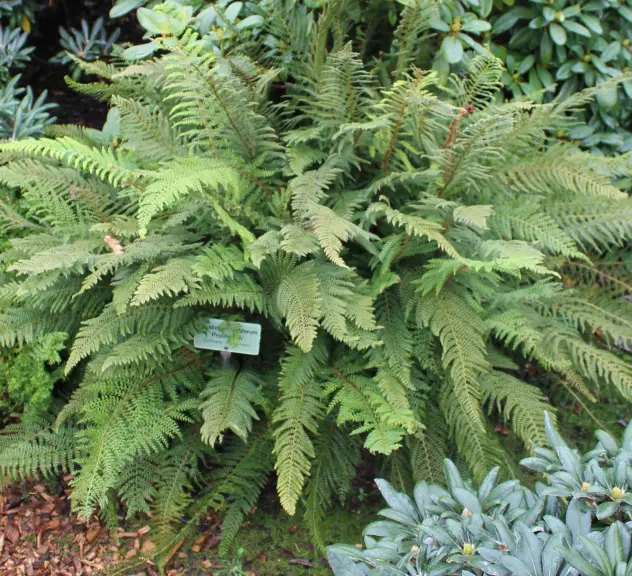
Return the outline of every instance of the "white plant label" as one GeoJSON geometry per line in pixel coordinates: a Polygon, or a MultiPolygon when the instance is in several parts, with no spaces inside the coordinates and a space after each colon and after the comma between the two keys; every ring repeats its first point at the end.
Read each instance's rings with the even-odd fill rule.
{"type": "Polygon", "coordinates": [[[196,335],[194,339],[194,346],[198,348],[244,354],[249,355],[259,355],[261,336],[261,325],[241,322],[231,322],[219,319],[210,319],[206,333],[196,335]]]}

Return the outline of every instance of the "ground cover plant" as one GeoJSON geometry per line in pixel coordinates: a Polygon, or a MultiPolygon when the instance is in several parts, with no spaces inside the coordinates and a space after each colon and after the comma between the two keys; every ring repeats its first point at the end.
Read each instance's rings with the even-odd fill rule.
{"type": "Polygon", "coordinates": [[[330,562],[336,576],[415,574],[471,575],[520,576],[564,575],[579,576],[626,575],[632,573],[630,513],[632,509],[632,498],[628,492],[632,476],[632,425],[628,425],[620,443],[605,431],[597,431],[598,442],[594,449],[584,454],[570,448],[547,419],[547,438],[552,449],[536,447],[534,456],[523,460],[522,465],[545,475],[546,483],[537,483],[534,491],[521,485],[517,479],[498,483],[498,468],[491,470],[477,489],[463,479],[451,460],[445,460],[446,488],[421,482],[414,489],[414,500],[396,490],[385,480],[377,481],[389,507],[379,513],[387,519],[371,523],[365,529],[365,551],[350,546],[338,545],[329,548],[330,562]]]}
{"type": "Polygon", "coordinates": [[[443,456],[453,449],[478,481],[495,465],[512,467],[512,459],[491,429],[500,417],[525,446],[545,441],[543,411],[549,407],[534,372],[590,404],[597,391],[631,397],[632,373],[625,347],[632,339],[632,322],[627,300],[632,204],[624,188],[630,160],[627,156],[605,159],[555,137],[578,126],[577,111],[628,77],[553,102],[498,101],[504,67],[491,52],[472,57],[467,73],[451,75],[444,85],[438,72],[415,66],[440,7],[422,0],[407,3],[398,14],[387,47],[366,43],[361,2],[331,2],[320,12],[283,2],[272,4],[263,47],[235,32],[229,42],[211,45],[187,25],[190,11],[175,3],[161,4],[146,14],[151,56],[134,62],[78,63],[85,77],[100,78],[76,88],[110,103],[110,113],[102,130],[58,125],[44,138],[0,143],[0,180],[7,190],[0,213],[12,238],[0,284],[0,345],[37,346],[49,339],[66,347],[57,351],[66,376],[54,391],[56,402],[30,419],[0,430],[0,470],[8,478],[72,471],[72,500],[77,511],[115,524],[119,504],[129,516],[148,514],[163,536],[155,551],[158,563],[168,560],[201,514],[210,509],[224,513],[223,552],[271,478],[283,507],[290,515],[302,511],[318,547],[328,540],[320,528],[327,506],[347,493],[363,450],[384,457],[392,478],[440,479],[443,456]],[[227,367],[216,353],[194,348],[194,337],[205,330],[208,317],[260,323],[264,332],[258,357],[234,356],[227,367]]]}

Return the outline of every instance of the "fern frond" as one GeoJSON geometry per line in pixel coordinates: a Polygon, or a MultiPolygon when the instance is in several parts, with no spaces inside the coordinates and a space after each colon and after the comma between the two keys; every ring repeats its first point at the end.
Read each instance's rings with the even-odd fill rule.
{"type": "Polygon", "coordinates": [[[12,156],[24,156],[40,158],[51,158],[84,171],[90,174],[94,174],[100,178],[116,186],[121,185],[132,179],[132,171],[133,167],[123,153],[114,151],[110,149],[96,149],[66,136],[55,140],[44,138],[36,140],[27,139],[20,141],[5,142],[0,145],[0,153],[12,156]]]}
{"type": "Polygon", "coordinates": [[[152,108],[148,106],[144,106],[132,99],[114,96],[112,101],[116,109],[120,111],[121,119],[121,133],[125,141],[125,146],[139,155],[141,159],[150,164],[162,162],[185,155],[186,151],[178,140],[177,133],[171,127],[159,108],[152,108]]]}
{"type": "Polygon", "coordinates": [[[62,427],[54,432],[47,423],[22,423],[6,425],[0,432],[0,470],[6,479],[21,480],[41,474],[45,476],[57,475],[59,471],[72,471],[77,448],[76,437],[76,430],[71,427],[62,427]]]}
{"type": "Polygon", "coordinates": [[[307,172],[293,179],[290,183],[292,191],[292,206],[295,216],[310,226],[318,240],[324,252],[331,261],[341,266],[346,266],[340,255],[343,243],[357,236],[369,239],[369,235],[355,224],[337,214],[330,208],[320,203],[325,197],[325,192],[341,171],[339,167],[326,165],[317,170],[307,172]]]}
{"type": "Polygon", "coordinates": [[[516,239],[531,242],[537,242],[541,248],[554,254],[559,254],[569,258],[574,258],[582,260],[587,260],[586,256],[578,250],[572,237],[560,228],[553,218],[541,212],[537,206],[525,204],[521,206],[512,206],[508,209],[500,213],[496,213],[491,220],[492,231],[499,237],[508,240],[516,239]]]}
{"type": "Polygon", "coordinates": [[[360,461],[360,450],[361,444],[356,437],[350,436],[346,430],[336,427],[334,420],[330,418],[323,423],[322,430],[315,443],[316,458],[313,462],[311,473],[306,490],[305,511],[304,518],[307,524],[313,542],[322,550],[327,546],[323,532],[323,523],[327,510],[332,504],[334,496],[342,500],[349,492],[360,461]]]}
{"type": "Polygon", "coordinates": [[[428,240],[436,242],[439,248],[452,258],[456,259],[460,258],[459,253],[445,237],[442,233],[444,230],[440,224],[415,216],[402,213],[398,210],[392,208],[386,204],[380,202],[370,206],[367,211],[367,215],[384,215],[386,219],[390,224],[404,228],[408,234],[421,237],[426,237],[428,240]]]}
{"type": "Polygon", "coordinates": [[[323,385],[319,378],[319,372],[322,373],[327,359],[327,351],[322,341],[317,341],[308,354],[296,348],[290,348],[282,363],[282,368],[279,384],[281,392],[281,403],[273,415],[275,446],[273,451],[276,458],[275,467],[278,479],[277,488],[283,508],[291,515],[295,513],[298,500],[311,469],[311,461],[315,456],[314,446],[309,434],[316,434],[318,427],[318,420],[324,416],[324,409],[321,403],[323,385]]]}
{"type": "Polygon", "coordinates": [[[220,545],[220,554],[227,554],[245,518],[252,510],[266,484],[269,475],[272,470],[271,445],[270,437],[259,430],[249,437],[248,445],[234,438],[228,440],[222,453],[217,455],[217,465],[210,474],[207,481],[210,486],[203,498],[204,504],[202,511],[208,506],[220,512],[224,512],[222,526],[222,539],[220,545]]]}
{"type": "Polygon", "coordinates": [[[495,407],[503,416],[505,422],[511,421],[512,429],[524,443],[527,449],[531,446],[531,441],[537,445],[545,445],[546,432],[544,425],[544,414],[545,410],[554,419],[554,411],[539,389],[503,372],[495,371],[484,376],[481,381],[482,403],[489,403],[490,412],[495,407]]]}
{"type": "Polygon", "coordinates": [[[420,328],[428,327],[440,341],[442,346],[442,359],[445,370],[450,376],[449,381],[450,385],[445,388],[442,400],[442,409],[450,425],[451,433],[456,440],[459,449],[476,475],[482,475],[498,457],[497,452],[487,435],[480,403],[481,399],[480,380],[482,376],[490,371],[483,334],[483,321],[470,306],[452,290],[443,290],[439,296],[425,296],[417,305],[417,321],[420,328]]]}
{"type": "Polygon", "coordinates": [[[246,442],[252,427],[252,421],[260,419],[254,407],[265,407],[266,403],[261,389],[263,382],[259,374],[251,371],[228,368],[219,371],[211,377],[206,388],[200,396],[203,401],[200,406],[202,412],[203,424],[201,430],[202,439],[212,447],[217,443],[221,444],[226,430],[230,430],[246,442]]]}

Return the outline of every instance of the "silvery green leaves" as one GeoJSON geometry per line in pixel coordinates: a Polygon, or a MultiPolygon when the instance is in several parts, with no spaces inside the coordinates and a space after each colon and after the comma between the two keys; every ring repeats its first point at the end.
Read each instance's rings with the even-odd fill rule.
{"type": "Polygon", "coordinates": [[[593,532],[588,536],[579,536],[581,545],[579,549],[566,549],[562,551],[565,561],[585,576],[630,576],[632,572],[632,559],[630,558],[631,538],[630,527],[620,522],[616,522],[602,532],[593,532]]]}
{"type": "MultiPolygon", "coordinates": [[[[515,522],[530,526],[542,513],[545,504],[537,495],[519,485],[518,481],[498,482],[498,469],[492,469],[477,490],[469,480],[464,480],[453,462],[445,459],[444,468],[447,488],[421,482],[416,485],[413,498],[398,492],[386,480],[378,479],[376,483],[389,507],[379,513],[384,519],[368,525],[364,531],[365,550],[339,545],[329,548],[330,564],[336,575],[359,574],[393,575],[398,574],[429,574],[436,575],[461,574],[462,569],[469,568],[477,574],[509,574],[502,566],[494,568],[492,562],[480,554],[479,550],[488,550],[491,559],[494,555],[493,550],[516,548],[522,553],[522,548],[517,544],[519,537],[513,534],[511,527],[515,522]],[[376,572],[367,572],[365,567],[372,567],[376,572]]],[[[529,546],[535,549],[536,545],[530,541],[529,546]]]]}
{"type": "Polygon", "coordinates": [[[534,456],[523,461],[524,466],[546,475],[549,486],[538,484],[535,493],[523,487],[516,481],[498,482],[498,469],[491,470],[477,490],[468,480],[464,480],[454,463],[446,459],[444,467],[446,488],[421,482],[415,486],[413,498],[397,492],[384,480],[375,481],[389,507],[379,513],[386,519],[369,524],[364,531],[365,550],[337,545],[329,549],[330,563],[336,576],[377,574],[387,576],[406,574],[481,576],[632,576],[631,542],[632,522],[624,523],[611,516],[618,513],[623,521],[629,519],[628,498],[627,487],[632,479],[629,464],[632,460],[632,425],[628,426],[620,444],[606,432],[597,431],[597,447],[583,456],[569,447],[555,429],[546,414],[546,430],[551,449],[534,448],[534,456]]]}
{"type": "Polygon", "coordinates": [[[627,426],[620,444],[609,433],[600,430],[596,432],[598,442],[593,450],[582,456],[575,450],[570,449],[553,427],[547,414],[547,436],[553,449],[534,448],[535,455],[523,460],[522,464],[529,469],[546,474],[550,486],[541,491],[544,495],[576,499],[581,504],[583,510],[590,510],[598,520],[617,519],[628,520],[632,509],[632,494],[629,489],[632,485],[632,425],[627,426]]]}
{"type": "Polygon", "coordinates": [[[76,64],[77,59],[88,62],[102,59],[109,55],[120,34],[120,28],[109,33],[102,18],[99,18],[91,24],[82,18],[79,29],[73,28],[67,29],[59,27],[60,43],[63,49],[49,61],[71,66],[73,80],[78,80],[81,75],[81,68],[76,64]]]}
{"type": "Polygon", "coordinates": [[[0,76],[5,77],[9,75],[11,69],[22,68],[30,61],[30,54],[35,48],[26,45],[28,35],[19,28],[3,28],[0,24],[0,76]]]}

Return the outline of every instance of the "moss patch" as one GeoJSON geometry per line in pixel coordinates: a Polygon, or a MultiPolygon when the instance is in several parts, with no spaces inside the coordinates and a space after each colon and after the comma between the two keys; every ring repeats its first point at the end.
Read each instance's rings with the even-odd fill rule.
{"type": "MultiPolygon", "coordinates": [[[[255,513],[241,529],[231,552],[228,558],[221,558],[216,549],[194,555],[197,565],[200,561],[208,560],[214,565],[213,574],[237,575],[253,573],[257,576],[293,576],[303,575],[322,576],[332,574],[324,560],[324,555],[315,551],[310,539],[309,532],[301,516],[290,517],[271,502],[255,513]],[[216,565],[223,565],[224,569],[216,570],[216,565]],[[311,563],[312,566],[303,565],[299,562],[311,563]]],[[[339,506],[328,512],[325,522],[323,533],[327,535],[328,543],[363,543],[362,531],[369,522],[377,519],[377,512],[383,504],[377,492],[360,503],[345,509],[339,506]]]]}

